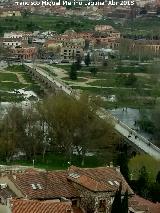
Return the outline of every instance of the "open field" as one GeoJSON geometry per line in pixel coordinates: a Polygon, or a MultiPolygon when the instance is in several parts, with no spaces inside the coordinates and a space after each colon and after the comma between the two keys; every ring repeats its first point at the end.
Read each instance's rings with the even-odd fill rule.
{"type": "MultiPolygon", "coordinates": [[[[56,153],[47,153],[43,162],[42,156],[36,156],[35,165],[35,167],[50,170],[63,169],[67,169],[69,165],[68,162],[68,160],[65,155],[60,154],[56,153]]],[[[101,154],[96,152],[95,151],[95,155],[91,156],[86,156],[85,159],[83,168],[84,167],[91,167],[106,166],[106,164],[109,164],[113,158],[113,153],[112,153],[108,150],[104,149],[106,150],[101,150],[101,154]]],[[[12,165],[15,164],[17,165],[18,164],[26,166],[32,166],[33,164],[33,162],[32,161],[28,161],[24,159],[25,160],[18,160],[12,161],[12,165]]],[[[73,155],[72,154],[71,163],[71,164],[77,166],[81,166],[81,160],[79,156],[73,155]]],[[[6,162],[1,162],[1,164],[5,163],[6,162]]]]}
{"type": "Polygon", "coordinates": [[[16,102],[25,100],[25,97],[21,94],[15,91],[21,89],[22,89],[26,91],[32,91],[36,93],[36,94],[40,94],[40,89],[39,85],[34,82],[31,78],[25,71],[23,66],[21,65],[14,65],[0,71],[0,101],[2,102],[6,101],[13,102],[11,101],[16,102]]]}
{"type": "Polygon", "coordinates": [[[98,71],[95,76],[89,71],[91,67],[84,67],[79,71],[77,71],[78,79],[73,81],[74,80],[69,79],[69,75],[70,65],[55,65],[57,66],[51,65],[53,66],[48,66],[51,74],[56,72],[57,78],[59,78],[67,84],[71,86],[72,88],[87,92],[96,95],[104,97],[104,104],[107,108],[122,107],[133,107],[135,108],[144,107],[150,108],[154,106],[156,97],[160,97],[160,90],[155,89],[158,86],[159,82],[157,78],[160,78],[160,74],[152,74],[145,66],[135,67],[129,67],[127,73],[127,67],[121,67],[119,72],[115,69],[111,69],[108,71],[107,67],[98,67],[98,71]],[[116,96],[116,101],[106,100],[111,96],[116,96]],[[131,72],[133,75],[132,77],[131,72]]]}

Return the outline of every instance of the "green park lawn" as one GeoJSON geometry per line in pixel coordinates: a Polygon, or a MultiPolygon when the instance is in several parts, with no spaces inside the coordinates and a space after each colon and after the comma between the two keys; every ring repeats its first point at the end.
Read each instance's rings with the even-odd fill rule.
{"type": "Polygon", "coordinates": [[[28,73],[26,73],[24,67],[21,65],[14,65],[7,68],[7,69],[1,72],[0,73],[0,101],[6,102],[4,101],[11,102],[17,102],[25,100],[23,96],[23,95],[17,93],[13,93],[14,91],[19,89],[30,90],[34,91],[37,95],[41,95],[42,92],[39,85],[33,81],[28,73]],[[18,75],[20,75],[24,82],[25,83],[20,82],[18,78],[17,77],[16,73],[18,73],[18,75]],[[7,72],[8,71],[10,72],[7,72]]]}
{"type": "MultiPolygon", "coordinates": [[[[47,153],[43,162],[42,156],[36,156],[35,163],[35,167],[40,168],[51,170],[59,169],[64,169],[68,168],[69,164],[68,165],[69,160],[65,155],[54,153],[47,153]]],[[[103,149],[101,153],[102,154],[96,153],[92,156],[86,156],[84,162],[84,166],[82,167],[91,167],[106,166],[106,164],[110,165],[109,164],[113,158],[113,153],[112,153],[108,150],[103,151],[103,149]]],[[[12,166],[14,164],[24,165],[27,166],[31,166],[33,165],[33,161],[32,160],[28,161],[24,159],[25,160],[16,160],[11,162],[12,166]]],[[[80,166],[81,168],[81,159],[79,156],[73,155],[72,156],[71,161],[71,165],[80,166]]],[[[1,162],[2,164],[6,162],[1,162]]]]}
{"type": "Polygon", "coordinates": [[[0,75],[0,82],[5,81],[9,81],[18,82],[18,78],[17,78],[16,74],[12,73],[7,73],[3,72],[5,73],[1,72],[0,75]]]}
{"type": "MultiPolygon", "coordinates": [[[[65,83],[72,86],[72,88],[81,90],[93,95],[100,95],[106,98],[111,95],[116,95],[117,99],[117,102],[104,101],[104,105],[109,108],[117,107],[133,107],[135,108],[144,107],[150,108],[154,106],[155,102],[155,97],[160,96],[160,90],[155,89],[155,85],[157,84],[156,79],[157,74],[155,75],[149,72],[148,71],[148,67],[145,66],[147,65],[135,66],[134,65],[129,67],[121,66],[119,71],[112,68],[108,70],[108,67],[98,67],[98,71],[95,76],[89,71],[91,67],[82,67],[82,70],[77,71],[78,79],[73,81],[74,85],[68,77],[61,79],[66,81],[65,83]],[[134,73],[137,79],[136,84],[130,85],[126,84],[126,77],[130,73],[134,73]],[[86,83],[85,87],[79,83],[86,83]],[[87,78],[89,80],[93,80],[95,81],[87,82],[87,78]],[[104,87],[111,87],[109,88],[102,88],[104,87]]],[[[55,65],[66,70],[69,77],[70,65],[55,65]]]]}

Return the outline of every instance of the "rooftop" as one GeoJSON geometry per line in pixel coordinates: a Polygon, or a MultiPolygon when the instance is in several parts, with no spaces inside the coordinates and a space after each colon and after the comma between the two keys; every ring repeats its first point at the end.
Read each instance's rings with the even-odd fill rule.
{"type": "Polygon", "coordinates": [[[68,178],[77,183],[93,191],[110,191],[115,192],[119,187],[119,185],[122,181],[122,192],[125,192],[127,188],[130,194],[132,194],[134,193],[125,180],[121,173],[114,167],[107,167],[87,168],[80,168],[73,166],[72,165],[69,169],[69,174],[73,173],[78,175],[80,176],[76,178],[69,176],[68,178]]]}
{"type": "Polygon", "coordinates": [[[73,212],[72,209],[71,204],[66,202],[62,202],[46,201],[41,202],[41,201],[26,200],[20,199],[11,199],[10,202],[11,207],[12,211],[12,213],[66,213],[70,212],[69,213],[73,212]]]}
{"type": "Polygon", "coordinates": [[[43,172],[33,171],[28,171],[30,172],[26,172],[19,174],[14,175],[9,177],[15,184],[26,197],[26,195],[31,199],[48,199],[65,197],[68,198],[75,197],[79,196],[77,191],[73,186],[67,179],[67,175],[66,171],[43,172]]]}

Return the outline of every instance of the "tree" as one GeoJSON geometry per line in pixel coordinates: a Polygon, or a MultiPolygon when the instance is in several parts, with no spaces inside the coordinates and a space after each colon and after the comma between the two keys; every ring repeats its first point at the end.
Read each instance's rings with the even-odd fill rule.
{"type": "Polygon", "coordinates": [[[111,213],[128,213],[128,191],[127,189],[122,200],[122,183],[120,183],[119,189],[116,191],[113,203],[111,209],[111,213]]]}
{"type": "Polygon", "coordinates": [[[127,153],[120,153],[117,158],[117,163],[116,161],[117,165],[121,166],[120,167],[120,170],[122,174],[128,182],[129,180],[129,173],[128,162],[128,158],[127,153]]]}
{"type": "Polygon", "coordinates": [[[91,64],[90,54],[88,53],[86,57],[85,58],[85,65],[88,66],[91,64]]]}
{"type": "Polygon", "coordinates": [[[137,181],[137,188],[139,195],[141,195],[143,197],[147,198],[149,186],[149,176],[145,166],[144,166],[140,169],[139,173],[139,177],[137,181]]]}
{"type": "Polygon", "coordinates": [[[78,56],[75,63],[76,66],[76,70],[80,70],[82,66],[81,67],[81,62],[82,60],[80,56],[78,56]]]}
{"type": "Polygon", "coordinates": [[[96,67],[92,67],[91,69],[90,67],[90,72],[95,76],[96,75],[98,70],[97,69],[96,67]]]}
{"type": "Polygon", "coordinates": [[[122,208],[121,212],[124,213],[128,213],[128,191],[127,189],[124,195],[124,198],[122,199],[121,210],[122,208]]]}
{"type": "Polygon", "coordinates": [[[137,81],[137,77],[132,73],[131,73],[127,76],[126,83],[125,81],[126,86],[135,86],[135,85],[137,81]]]}
{"type": "Polygon", "coordinates": [[[158,103],[157,103],[153,111],[152,110],[151,119],[155,128],[154,129],[154,135],[155,139],[157,142],[158,143],[159,143],[160,131],[160,104],[158,103]]]}
{"type": "Polygon", "coordinates": [[[157,15],[160,15],[160,7],[158,5],[157,10],[157,15]]]}
{"type": "Polygon", "coordinates": [[[23,114],[22,109],[15,106],[12,107],[7,109],[7,113],[5,115],[2,119],[0,123],[0,146],[1,148],[0,153],[2,160],[7,161],[5,162],[10,162],[14,153],[15,153],[17,148],[20,147],[19,141],[23,142],[24,136],[23,116],[23,114]]]}
{"type": "Polygon", "coordinates": [[[154,183],[152,183],[149,188],[149,193],[148,197],[154,202],[160,202],[160,184],[156,182],[154,183]]]}
{"type": "Polygon", "coordinates": [[[71,80],[77,80],[77,68],[75,63],[74,62],[71,66],[71,69],[69,75],[71,80]]]}
{"type": "Polygon", "coordinates": [[[8,66],[10,66],[10,58],[12,55],[11,50],[7,47],[0,47],[0,59],[6,60],[8,66]]]}
{"type": "Polygon", "coordinates": [[[122,204],[121,201],[122,185],[122,183],[121,183],[118,190],[116,191],[113,203],[111,209],[111,213],[117,213],[117,212],[121,213],[122,204]]]}
{"type": "Polygon", "coordinates": [[[25,18],[30,14],[29,10],[25,9],[24,9],[22,13],[22,17],[25,18]]]}
{"type": "Polygon", "coordinates": [[[143,7],[140,12],[140,15],[146,15],[147,13],[147,9],[144,7],[143,7]]]}
{"type": "Polygon", "coordinates": [[[69,161],[71,161],[72,157],[73,150],[76,150],[78,154],[81,161],[82,167],[84,164],[86,153],[89,149],[94,149],[106,146],[106,145],[110,146],[117,141],[117,136],[114,131],[113,126],[107,122],[99,118],[96,113],[97,109],[93,103],[92,105],[91,98],[87,95],[83,93],[78,101],[61,94],[61,95],[50,97],[40,104],[40,108],[44,115],[44,118],[49,127],[50,131],[55,139],[54,144],[57,148],[65,154],[69,161]]]}
{"type": "Polygon", "coordinates": [[[156,178],[156,182],[160,184],[160,171],[159,171],[156,178]]]}

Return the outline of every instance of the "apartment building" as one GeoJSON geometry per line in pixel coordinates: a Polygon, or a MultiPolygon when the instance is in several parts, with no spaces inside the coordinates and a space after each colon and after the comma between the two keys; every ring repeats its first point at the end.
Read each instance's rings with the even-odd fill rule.
{"type": "Polygon", "coordinates": [[[78,57],[83,57],[84,52],[82,47],[75,45],[70,45],[66,46],[63,46],[61,49],[61,55],[62,59],[73,60],[77,58],[78,57]]]}
{"type": "Polygon", "coordinates": [[[37,51],[36,47],[31,47],[25,46],[27,47],[23,47],[11,48],[11,53],[12,51],[13,56],[17,56],[18,58],[26,60],[30,60],[34,58],[37,52],[37,51]]]}

